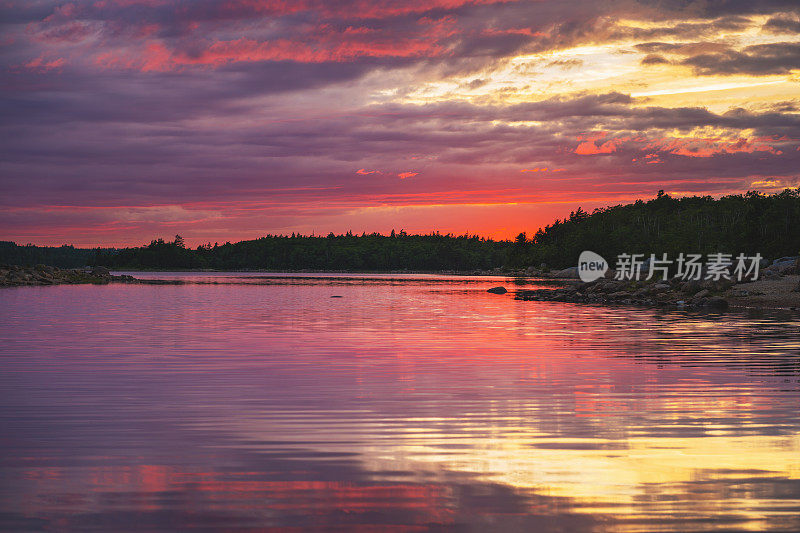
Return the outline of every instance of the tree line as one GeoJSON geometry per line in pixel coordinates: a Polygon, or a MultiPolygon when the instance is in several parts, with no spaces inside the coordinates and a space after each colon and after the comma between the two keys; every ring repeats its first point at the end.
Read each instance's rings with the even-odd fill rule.
{"type": "Polygon", "coordinates": [[[223,244],[205,244],[193,249],[186,248],[178,235],[172,243],[159,239],[143,247],[118,250],[98,250],[95,257],[96,264],[111,268],[182,269],[205,268],[219,270],[253,269],[272,270],[330,270],[363,271],[418,270],[432,271],[441,270],[466,270],[487,269],[502,266],[504,262],[506,243],[466,235],[460,236],[434,234],[422,235],[409,235],[402,231],[387,236],[376,233],[357,236],[350,233],[339,235],[330,234],[326,237],[295,235],[288,236],[268,235],[259,239],[223,244]]]}
{"type": "Polygon", "coordinates": [[[668,254],[671,258],[680,253],[757,253],[770,258],[800,254],[800,189],[788,189],[771,195],[753,191],[715,199],[709,196],[672,197],[661,191],[653,199],[599,209],[589,213],[579,208],[568,217],[541,228],[531,237],[521,232],[514,241],[496,241],[475,236],[432,233],[425,235],[410,235],[402,231],[387,236],[378,233],[317,236],[291,235],[268,235],[258,239],[188,248],[180,236],[171,241],[157,239],[141,247],[83,249],[70,246],[46,247],[0,242],[0,263],[30,265],[41,263],[66,268],[85,266],[104,266],[112,269],[319,270],[368,271],[413,270],[417,271],[515,269],[544,265],[552,269],[574,266],[581,251],[590,249],[611,260],[621,253],[668,254]]]}
{"type": "Polygon", "coordinates": [[[660,254],[667,253],[670,258],[682,253],[744,253],[750,255],[759,253],[765,258],[800,255],[800,188],[769,195],[753,191],[714,199],[710,196],[673,197],[660,191],[654,199],[599,209],[589,213],[579,208],[567,217],[540,229],[529,239],[524,232],[519,235],[509,251],[508,266],[519,267],[544,263],[552,267],[563,268],[576,265],[580,251],[591,250],[610,260],[623,253],[660,254]]]}

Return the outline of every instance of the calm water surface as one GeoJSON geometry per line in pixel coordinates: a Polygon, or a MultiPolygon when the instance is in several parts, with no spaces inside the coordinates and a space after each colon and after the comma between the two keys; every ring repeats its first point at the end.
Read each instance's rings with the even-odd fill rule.
{"type": "Polygon", "coordinates": [[[57,530],[138,531],[213,529],[241,531],[301,529],[320,530],[629,531],[800,530],[800,321],[797,316],[736,313],[708,315],[545,302],[519,302],[484,290],[512,280],[431,276],[270,276],[251,274],[146,274],[188,280],[188,284],[27,287],[0,290],[0,528],[17,531],[57,530]]]}

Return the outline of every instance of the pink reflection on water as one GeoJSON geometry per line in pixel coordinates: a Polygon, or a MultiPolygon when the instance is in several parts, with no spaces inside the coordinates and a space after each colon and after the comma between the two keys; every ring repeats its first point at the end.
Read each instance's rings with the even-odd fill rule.
{"type": "Polygon", "coordinates": [[[413,528],[475,524],[555,530],[578,528],[639,529],[657,522],[666,529],[705,528],[721,517],[737,527],[774,529],[798,523],[789,514],[800,505],[795,457],[800,450],[797,317],[697,316],[646,310],[516,301],[484,291],[498,283],[514,288],[510,280],[396,276],[285,277],[176,275],[193,283],[161,286],[125,285],[30,288],[4,290],[0,329],[2,409],[0,510],[10,529],[53,527],[101,529],[115,522],[153,530],[205,525],[255,529],[272,527],[413,528]]]}

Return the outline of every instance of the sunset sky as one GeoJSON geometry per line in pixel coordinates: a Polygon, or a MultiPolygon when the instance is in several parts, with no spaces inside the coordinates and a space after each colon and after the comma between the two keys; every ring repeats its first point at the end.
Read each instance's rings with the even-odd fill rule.
{"type": "Polygon", "coordinates": [[[0,129],[0,239],[40,244],[133,245],[180,233],[189,244],[254,238],[266,234],[390,231],[476,233],[501,239],[531,231],[581,206],[586,209],[654,196],[660,188],[674,195],[739,193],[753,188],[770,193],[800,182],[800,3],[796,0],[509,1],[453,0],[316,1],[312,0],[94,0],[88,1],[0,0],[0,129]]]}

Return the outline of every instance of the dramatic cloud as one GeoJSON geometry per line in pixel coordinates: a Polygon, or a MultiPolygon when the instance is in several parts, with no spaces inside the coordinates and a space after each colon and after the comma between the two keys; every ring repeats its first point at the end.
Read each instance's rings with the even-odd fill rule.
{"type": "Polygon", "coordinates": [[[795,35],[800,33],[800,16],[795,15],[793,16],[782,15],[771,18],[764,24],[763,29],[764,31],[778,34],[788,34],[795,35]]]}
{"type": "Polygon", "coordinates": [[[131,243],[180,232],[191,242],[252,237],[268,232],[410,229],[468,231],[507,237],[549,222],[559,211],[618,202],[656,192],[719,194],[751,188],[776,189],[799,184],[800,150],[798,8],[796,2],[695,2],[684,0],[585,2],[581,1],[447,0],[425,1],[108,0],[60,1],[0,1],[0,110],[2,114],[0,160],[0,239],[87,244],[131,243]]]}
{"type": "Polygon", "coordinates": [[[703,54],[694,56],[683,61],[682,64],[694,67],[697,73],[705,75],[718,74],[745,74],[754,75],[777,74],[787,74],[796,69],[800,70],[800,43],[775,43],[749,46],[740,51],[729,50],[719,53],[703,54]]]}

